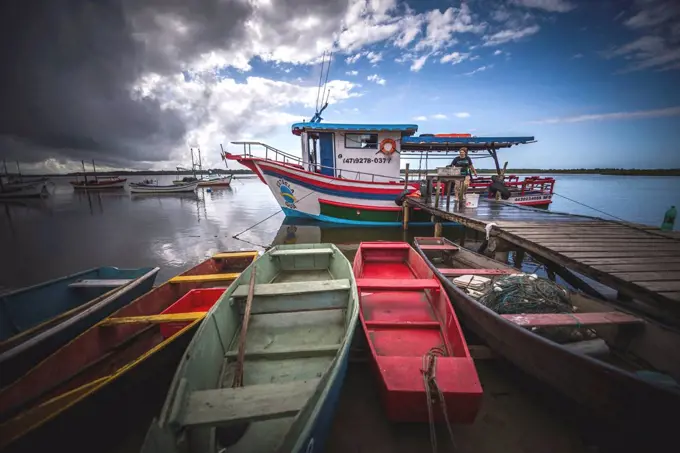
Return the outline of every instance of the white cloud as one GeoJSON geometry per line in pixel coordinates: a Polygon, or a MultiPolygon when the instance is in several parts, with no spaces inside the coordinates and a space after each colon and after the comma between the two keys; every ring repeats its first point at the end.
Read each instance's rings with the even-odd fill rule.
{"type": "Polygon", "coordinates": [[[443,14],[440,10],[436,9],[425,14],[426,29],[424,37],[416,44],[415,49],[417,51],[428,49],[435,51],[453,44],[457,42],[453,36],[457,33],[482,33],[486,27],[485,23],[475,24],[470,10],[467,4],[463,3],[459,9],[450,6],[443,14]]]}
{"type": "Polygon", "coordinates": [[[624,23],[628,28],[636,29],[654,27],[677,18],[680,14],[680,4],[673,0],[646,0],[637,2],[640,9],[639,12],[625,21],[624,23]]]}
{"type": "Polygon", "coordinates": [[[550,12],[559,12],[564,13],[573,10],[576,6],[575,4],[569,1],[565,0],[512,0],[512,3],[529,8],[534,8],[539,9],[550,12]]]}
{"type": "Polygon", "coordinates": [[[375,82],[375,83],[380,85],[384,85],[386,84],[386,80],[383,78],[381,78],[378,74],[374,74],[367,77],[368,82],[369,81],[375,82]]]}
{"type": "Polygon", "coordinates": [[[358,71],[354,70],[350,71],[348,71],[344,74],[352,76],[356,76],[360,73],[358,71]]]}
{"type": "Polygon", "coordinates": [[[680,116],[680,106],[667,108],[641,111],[620,112],[601,114],[590,114],[570,117],[558,118],[554,118],[532,121],[529,123],[536,124],[546,124],[569,123],[592,121],[597,121],[623,119],[653,118],[675,116],[680,116]]]}
{"type": "Polygon", "coordinates": [[[499,50],[495,50],[493,54],[495,56],[497,56],[503,54],[503,51],[499,50]]]}
{"type": "Polygon", "coordinates": [[[410,68],[411,71],[416,72],[420,71],[426,62],[430,54],[426,54],[413,60],[412,64],[410,68]]]}
{"type": "Polygon", "coordinates": [[[413,117],[413,120],[418,121],[427,121],[427,117],[422,115],[420,116],[413,117]]]}
{"type": "Polygon", "coordinates": [[[356,54],[346,58],[345,61],[348,64],[353,64],[357,62],[362,56],[362,53],[358,53],[356,54]]]}
{"type": "Polygon", "coordinates": [[[577,53],[572,56],[573,59],[578,59],[583,58],[584,55],[581,53],[577,53]]]}
{"type": "Polygon", "coordinates": [[[483,46],[493,46],[505,43],[511,41],[516,41],[528,36],[532,35],[538,32],[540,28],[537,24],[520,29],[511,29],[498,32],[492,35],[483,37],[484,42],[483,46]]]}
{"type": "Polygon", "coordinates": [[[493,65],[484,65],[472,71],[463,74],[466,75],[471,75],[476,74],[476,73],[485,71],[489,69],[493,68],[493,65]]]}
{"type": "Polygon", "coordinates": [[[635,60],[635,62],[625,68],[622,72],[628,72],[646,69],[673,69],[680,61],[680,46],[676,45],[669,45],[663,37],[652,35],[646,35],[618,48],[613,49],[604,53],[605,58],[623,57],[630,60],[635,60]]]}
{"type": "Polygon", "coordinates": [[[452,53],[445,55],[440,59],[440,63],[450,63],[455,65],[460,63],[468,58],[470,54],[468,53],[452,52],[452,53]]]}
{"type": "Polygon", "coordinates": [[[475,55],[471,57],[470,60],[470,61],[474,61],[479,59],[482,58],[478,55],[475,55]]]}
{"type": "Polygon", "coordinates": [[[370,51],[365,53],[366,58],[371,62],[369,63],[375,64],[377,63],[383,59],[383,57],[382,53],[376,53],[372,51],[370,51]]]}
{"type": "Polygon", "coordinates": [[[468,118],[470,117],[470,113],[466,112],[459,112],[454,115],[458,118],[468,118]]]}
{"type": "Polygon", "coordinates": [[[431,116],[432,119],[439,120],[447,119],[447,116],[444,114],[439,113],[431,116]]]}

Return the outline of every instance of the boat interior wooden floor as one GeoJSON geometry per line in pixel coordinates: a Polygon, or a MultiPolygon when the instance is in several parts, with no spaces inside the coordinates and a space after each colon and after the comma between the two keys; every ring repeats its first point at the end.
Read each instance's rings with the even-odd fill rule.
{"type": "MultiPolygon", "coordinates": [[[[351,270],[346,260],[334,259],[339,250],[328,248],[276,250],[256,261],[256,284],[246,333],[243,369],[243,388],[233,389],[237,368],[241,323],[249,290],[248,279],[251,271],[246,271],[231,295],[233,303],[221,303],[206,321],[206,327],[197,336],[195,357],[204,357],[206,348],[213,349],[208,354],[213,357],[223,356],[219,363],[209,362],[201,369],[187,365],[186,373],[204,373],[192,394],[182,424],[189,427],[188,440],[191,451],[210,451],[224,447],[231,453],[262,452],[275,452],[280,446],[297,438],[304,417],[298,417],[299,412],[308,410],[323,391],[323,382],[344,342],[353,305],[351,286],[351,270]],[[206,410],[205,402],[217,402],[212,409],[206,410]],[[221,353],[220,340],[226,353],[221,353]]],[[[192,383],[197,376],[192,374],[186,381],[192,383]]]]}

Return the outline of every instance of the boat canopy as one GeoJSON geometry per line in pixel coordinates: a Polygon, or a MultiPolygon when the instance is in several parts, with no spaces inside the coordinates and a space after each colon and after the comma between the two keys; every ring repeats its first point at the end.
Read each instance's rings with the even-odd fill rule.
{"type": "Polygon", "coordinates": [[[296,123],[292,125],[292,133],[295,135],[301,135],[302,132],[309,131],[325,131],[332,132],[336,131],[349,132],[401,132],[403,136],[413,135],[418,130],[418,126],[414,124],[345,124],[331,123],[309,122],[303,122],[301,123],[296,123]]]}
{"type": "Polygon", "coordinates": [[[514,145],[525,144],[535,142],[534,136],[514,137],[439,137],[429,136],[405,137],[401,139],[401,147],[402,151],[454,151],[466,146],[471,151],[479,151],[493,149],[508,148],[514,145]]]}

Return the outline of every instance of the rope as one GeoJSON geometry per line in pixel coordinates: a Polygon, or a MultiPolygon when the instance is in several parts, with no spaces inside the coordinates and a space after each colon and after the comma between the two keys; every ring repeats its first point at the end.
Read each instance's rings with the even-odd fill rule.
{"type": "Polygon", "coordinates": [[[437,453],[438,449],[433,405],[438,398],[441,409],[443,413],[452,446],[456,448],[452,427],[448,416],[448,412],[443,394],[436,381],[436,362],[438,356],[446,356],[446,352],[444,346],[440,346],[431,348],[423,357],[423,366],[421,370],[423,377],[427,401],[428,414],[430,433],[430,439],[433,453],[437,453]]]}
{"type": "Polygon", "coordinates": [[[586,204],[565,196],[557,193],[553,191],[553,194],[573,202],[580,205],[598,212],[624,222],[628,222],[628,221],[624,219],[608,213],[593,207],[586,204]]]}
{"type": "Polygon", "coordinates": [[[498,277],[493,283],[486,294],[478,301],[498,314],[548,313],[572,313],[573,309],[569,297],[560,286],[548,280],[525,274],[498,277]]]}

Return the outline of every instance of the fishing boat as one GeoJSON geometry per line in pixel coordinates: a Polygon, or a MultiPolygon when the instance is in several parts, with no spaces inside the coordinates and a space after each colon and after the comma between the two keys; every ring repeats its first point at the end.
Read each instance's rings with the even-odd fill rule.
{"type": "Polygon", "coordinates": [[[40,451],[47,444],[54,450],[64,440],[63,448],[72,451],[73,439],[92,438],[102,435],[96,425],[110,425],[114,414],[123,413],[133,405],[126,396],[133,387],[142,389],[149,384],[155,387],[169,384],[170,379],[164,379],[158,375],[159,370],[174,369],[197,327],[207,312],[227,288],[258,255],[255,250],[217,254],[148,292],[93,326],[33,368],[19,380],[0,391],[0,450],[10,447],[15,450],[40,451]]]}
{"type": "MultiPolygon", "coordinates": [[[[196,177],[196,171],[203,174],[201,151],[199,146],[191,147],[190,148],[192,163],[192,167],[190,170],[182,167],[177,167],[178,175],[178,179],[172,181],[173,184],[180,185],[193,182],[197,182],[200,187],[229,187],[233,176],[234,175],[220,176],[196,177]],[[186,176],[179,179],[179,174],[183,171],[191,171],[194,176],[186,176]],[[197,155],[195,158],[195,153],[194,148],[196,148],[197,155]]],[[[228,170],[227,161],[223,151],[219,153],[228,170]]]]}
{"type": "Polygon", "coordinates": [[[345,375],[349,349],[358,314],[357,292],[350,264],[341,252],[332,244],[278,245],[269,250],[244,272],[212,308],[191,342],[178,368],[159,419],[152,422],[141,452],[214,451],[300,453],[323,451],[345,375]]]}
{"type": "Polygon", "coordinates": [[[83,172],[83,178],[82,182],[77,176],[75,181],[70,181],[70,184],[73,186],[74,190],[100,190],[123,189],[127,180],[126,178],[122,178],[115,176],[97,176],[96,166],[94,160],[92,160],[93,172],[93,178],[88,180],[85,168],[84,161],[81,161],[83,172]]]}
{"type": "MultiPolygon", "coordinates": [[[[489,309],[483,302],[489,291],[502,291],[504,286],[520,275],[518,270],[458,246],[445,238],[415,238],[415,247],[444,285],[463,324],[488,344],[490,348],[525,372],[541,380],[604,419],[613,420],[618,432],[645,433],[644,439],[658,439],[677,432],[676,420],[668,415],[675,413],[680,404],[680,362],[676,353],[680,347],[680,331],[623,310],[610,302],[560,289],[556,294],[563,293],[572,309],[554,313],[518,312],[523,310],[510,310],[510,299],[504,300],[509,312],[489,309]],[[478,288],[487,279],[486,285],[483,291],[478,288]],[[477,288],[470,288],[471,282],[477,282],[477,288]]],[[[531,280],[536,277],[523,275],[531,280]]],[[[527,295],[523,301],[530,302],[527,295]]]]}
{"type": "Polygon", "coordinates": [[[113,267],[103,267],[88,270],[1,295],[0,298],[0,368],[0,388],[21,377],[30,368],[92,325],[151,289],[159,268],[120,269],[113,267]]]}
{"type": "Polygon", "coordinates": [[[158,184],[157,180],[145,180],[140,183],[130,183],[129,185],[131,193],[138,194],[160,194],[183,193],[195,192],[198,182],[191,182],[183,184],[161,185],[158,184]]]}
{"type": "Polygon", "coordinates": [[[47,179],[30,182],[25,182],[3,183],[0,184],[0,198],[11,198],[44,197],[48,196],[48,192],[46,183],[47,179]]]}
{"type": "Polygon", "coordinates": [[[360,298],[360,319],[369,344],[380,385],[382,399],[387,418],[394,422],[420,422],[473,423],[482,401],[482,388],[458,320],[444,289],[420,255],[405,242],[362,242],[355,257],[353,267],[360,298]]]}
{"type": "Polygon", "coordinates": [[[212,177],[204,179],[200,179],[198,185],[200,187],[226,187],[230,186],[233,176],[232,174],[222,177],[212,177]]]}

